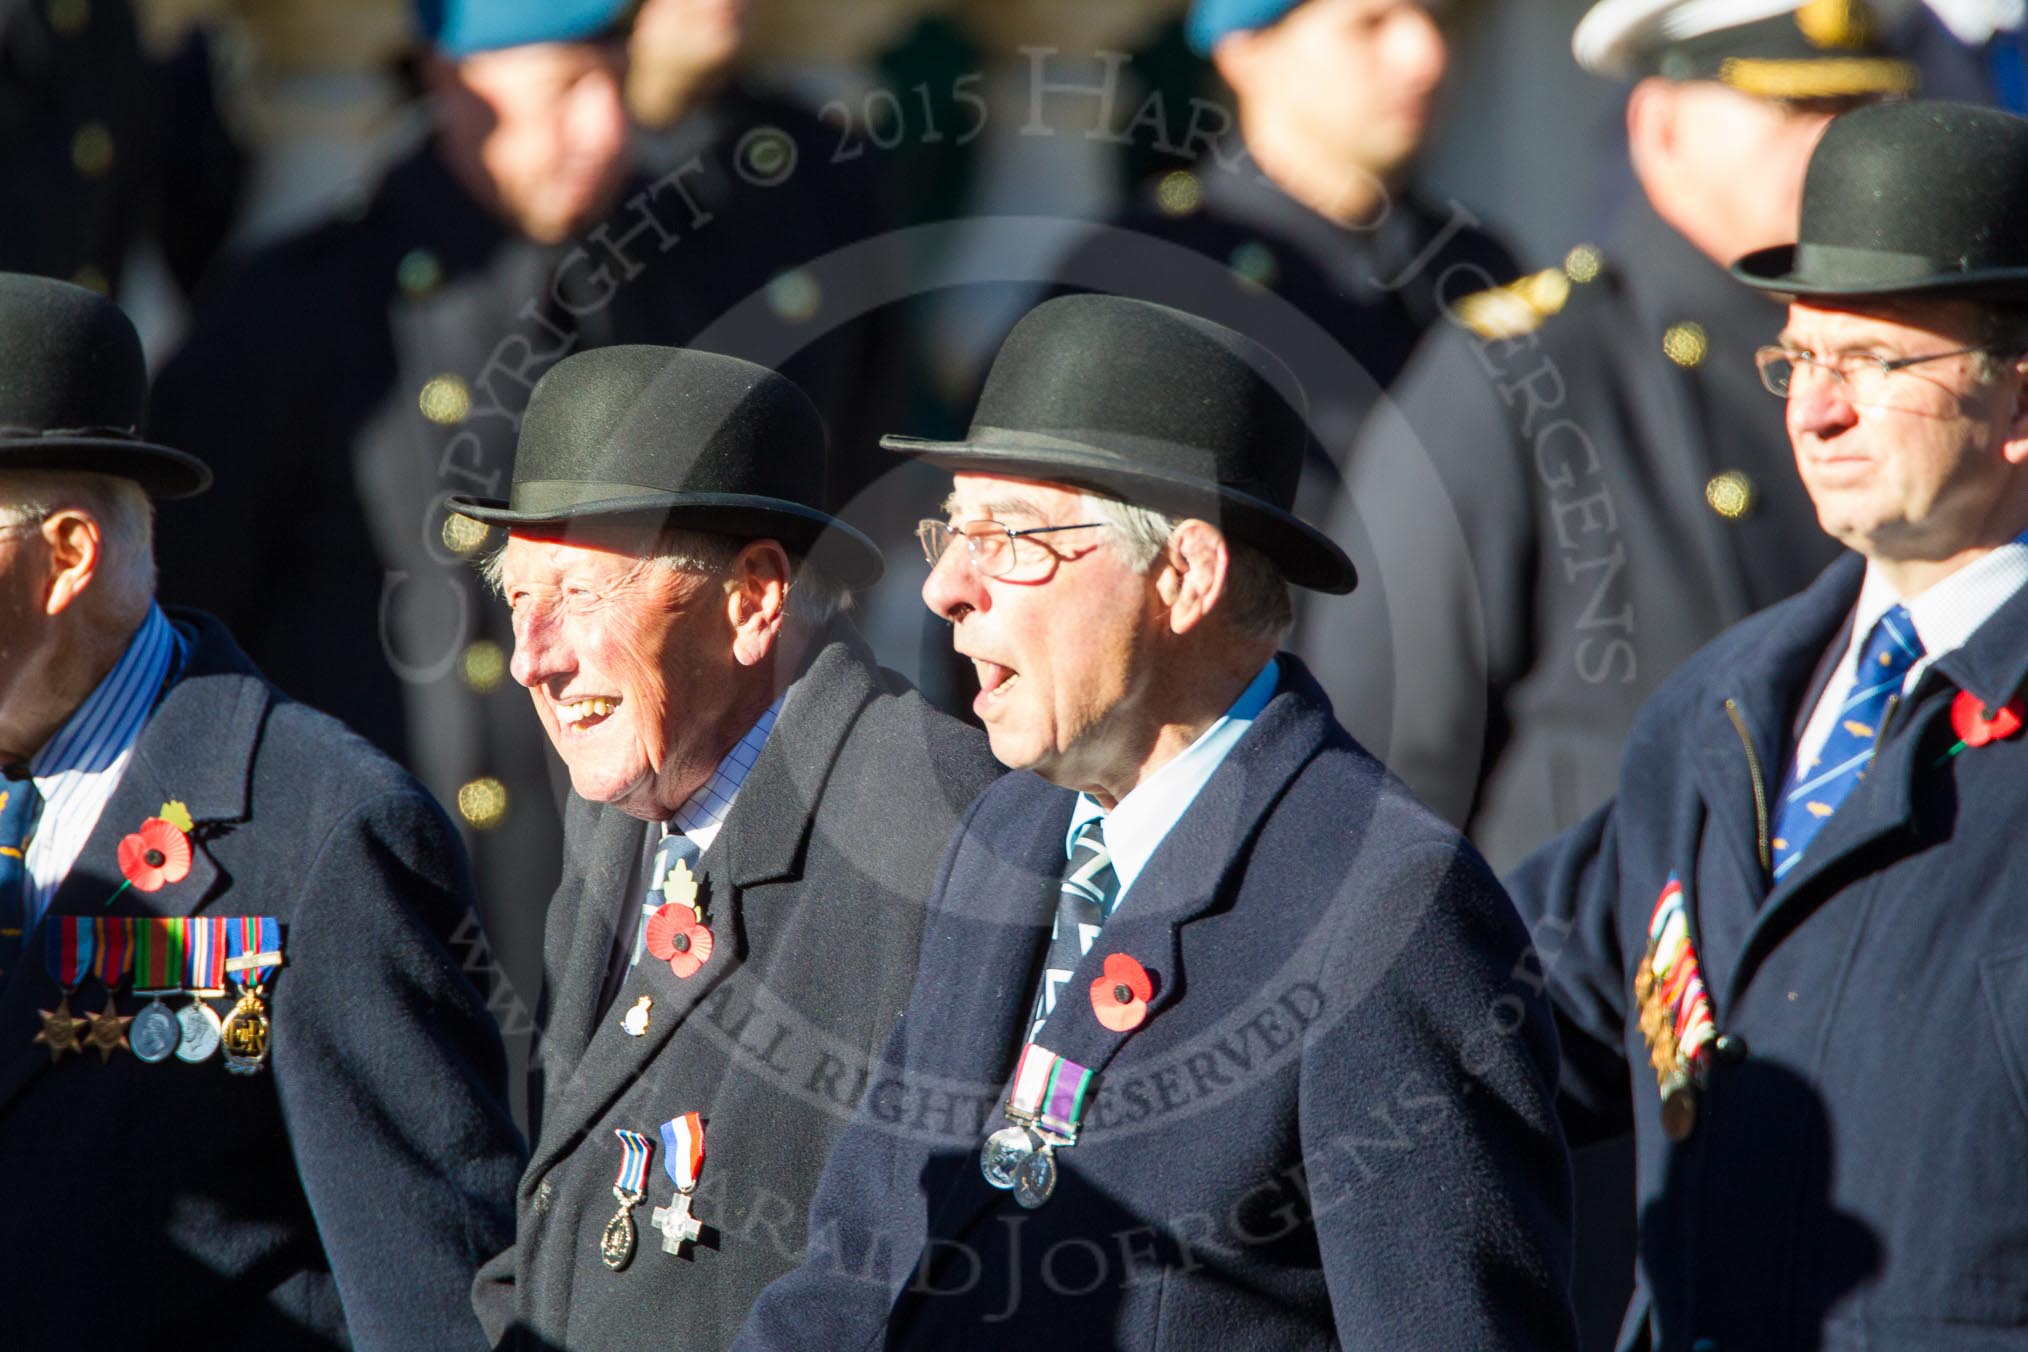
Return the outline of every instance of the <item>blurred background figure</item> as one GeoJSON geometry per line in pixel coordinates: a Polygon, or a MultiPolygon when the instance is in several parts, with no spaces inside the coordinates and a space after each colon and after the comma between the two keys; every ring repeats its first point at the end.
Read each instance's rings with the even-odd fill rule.
{"type": "Polygon", "coordinates": [[[1925,97],[1984,103],[2018,114],[2028,112],[2028,0],[1928,0],[1910,7],[1894,30],[1894,48],[1918,67],[1925,97]]]}

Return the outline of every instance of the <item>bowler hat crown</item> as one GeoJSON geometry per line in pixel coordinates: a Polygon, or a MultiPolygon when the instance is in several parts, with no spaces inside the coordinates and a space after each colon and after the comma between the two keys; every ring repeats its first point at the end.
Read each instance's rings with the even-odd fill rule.
{"type": "Polygon", "coordinates": [[[828,439],[823,419],[805,393],[786,377],[753,363],[717,353],[647,345],[620,345],[576,353],[551,368],[534,387],[521,425],[508,500],[452,497],[452,510],[490,524],[514,527],[621,518],[657,518],[662,524],[746,538],[771,538],[816,562],[835,579],[853,588],[869,585],[882,573],[879,551],[858,531],[834,518],[825,508],[828,439]]]}
{"type": "Polygon", "coordinates": [[[1291,512],[1309,440],[1304,393],[1290,369],[1264,347],[1232,329],[1168,307],[1117,296],[1090,294],[1059,297],[1037,307],[1012,328],[990,370],[966,438],[952,443],[889,435],[881,445],[933,460],[947,468],[1005,474],[1088,488],[1168,514],[1206,518],[1276,562],[1289,582],[1329,592],[1350,591],[1357,575],[1341,549],[1291,512]]]}
{"type": "Polygon", "coordinates": [[[1936,101],[1911,101],[1865,107],[1842,115],[1829,125],[1811,157],[1805,177],[1797,243],[1755,251],[1733,264],[1733,275],[1762,289],[1790,295],[1863,297],[1923,293],[1977,294],[1999,299],[2028,299],[2028,129],[2028,120],[1990,108],[1936,101]]]}
{"type": "Polygon", "coordinates": [[[26,274],[0,273],[0,470],[98,472],[132,479],[157,498],[176,498],[200,493],[212,482],[208,468],[195,457],[144,441],[139,432],[146,406],[147,372],[141,345],[131,322],[118,306],[84,287],[26,274]]]}

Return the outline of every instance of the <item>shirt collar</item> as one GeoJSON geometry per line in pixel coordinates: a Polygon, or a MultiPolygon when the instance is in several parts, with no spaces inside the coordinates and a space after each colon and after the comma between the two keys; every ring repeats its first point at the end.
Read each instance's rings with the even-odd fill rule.
{"type": "Polygon", "coordinates": [[[710,779],[680,807],[664,829],[664,836],[672,830],[683,832],[701,852],[709,848],[731,810],[739,790],[761,752],[778,718],[787,694],[785,689],[739,741],[721,760],[710,779]]]}
{"type": "Polygon", "coordinates": [[[1066,836],[1065,855],[1068,859],[1078,830],[1087,820],[1100,819],[1123,898],[1157,848],[1274,694],[1278,681],[1278,663],[1271,658],[1223,715],[1181,753],[1138,784],[1108,812],[1088,794],[1079,794],[1066,836]]]}
{"type": "Polygon", "coordinates": [[[136,740],[181,650],[181,639],[158,606],[152,604],[118,661],[52,738],[29,761],[31,773],[46,800],[66,777],[104,772],[136,740]]]}
{"type": "MultiPolygon", "coordinates": [[[[2028,581],[2028,531],[2018,538],[1993,550],[1910,598],[1899,597],[1874,565],[1869,562],[1854,613],[1852,648],[1858,652],[1880,617],[1895,604],[1905,605],[1924,650],[1920,668],[1962,645],[2028,581]]],[[[1911,671],[1911,685],[1919,671],[1911,671]]]]}

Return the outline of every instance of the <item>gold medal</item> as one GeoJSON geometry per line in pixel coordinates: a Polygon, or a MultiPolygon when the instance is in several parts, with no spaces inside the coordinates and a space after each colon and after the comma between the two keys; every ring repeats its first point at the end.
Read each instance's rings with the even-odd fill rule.
{"type": "Polygon", "coordinates": [[[47,1045],[50,1049],[52,1063],[60,1061],[65,1054],[82,1051],[84,1044],[81,1036],[87,1022],[73,1015],[68,1006],[70,990],[62,991],[56,1010],[38,1010],[43,1026],[33,1039],[33,1043],[47,1045]]]}
{"type": "Polygon", "coordinates": [[[233,1074],[252,1075],[261,1069],[267,1057],[270,1037],[269,1020],[257,986],[247,987],[237,1003],[223,1021],[220,1037],[227,1070],[233,1074]]]}

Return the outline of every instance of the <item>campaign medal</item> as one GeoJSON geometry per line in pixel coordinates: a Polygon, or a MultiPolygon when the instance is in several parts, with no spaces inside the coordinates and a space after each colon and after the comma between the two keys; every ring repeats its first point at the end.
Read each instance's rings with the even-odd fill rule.
{"type": "Polygon", "coordinates": [[[92,971],[106,988],[106,1005],[100,1010],[86,1016],[85,1044],[99,1051],[103,1064],[108,1063],[115,1051],[131,1048],[128,1033],[133,1017],[118,1015],[117,993],[132,967],[134,926],[131,917],[97,917],[92,920],[95,950],[92,956],[92,971]]]}
{"type": "Polygon", "coordinates": [[[265,982],[282,961],[279,921],[273,917],[245,917],[229,919],[227,926],[228,952],[224,969],[238,982],[242,995],[221,1024],[221,1042],[228,1072],[246,1076],[259,1072],[268,1055],[271,1028],[262,995],[265,982]]]}
{"type": "Polygon", "coordinates": [[[1649,925],[1647,946],[1633,982],[1639,1023],[1659,1089],[1663,1132],[1672,1142],[1687,1139],[1695,1130],[1702,1091],[1717,1036],[1711,1001],[1701,973],[1701,965],[1689,934],[1689,917],[1681,881],[1672,873],[1658,899],[1649,925]]]}
{"type": "Polygon", "coordinates": [[[692,1214],[691,1204],[704,1156],[704,1130],[699,1112],[693,1111],[661,1124],[660,1133],[664,1146],[664,1168],[677,1190],[670,1204],[653,1210],[651,1222],[663,1235],[662,1249],[666,1253],[680,1255],[683,1242],[696,1243],[702,1232],[702,1223],[692,1214]]]}
{"type": "Polygon", "coordinates": [[[180,992],[183,972],[185,937],[184,919],[177,917],[146,917],[137,919],[135,937],[135,996],[153,998],[134,1017],[128,1035],[134,1055],[148,1063],[161,1063],[176,1051],[182,1038],[181,1023],[160,997],[180,992]]]}
{"type": "Polygon", "coordinates": [[[180,1039],[175,1051],[177,1058],[192,1064],[204,1061],[217,1052],[222,1040],[222,1022],[205,998],[226,994],[225,968],[228,918],[221,917],[192,917],[185,923],[185,949],[186,955],[185,988],[193,1001],[175,1013],[180,1027],[180,1039]]]}
{"type": "Polygon", "coordinates": [[[32,1042],[48,1046],[53,1063],[61,1060],[64,1054],[83,1051],[86,1021],[70,1012],[68,1001],[91,967],[94,933],[90,917],[54,916],[45,928],[45,958],[48,972],[62,991],[55,1010],[38,1010],[43,1025],[32,1042]]]}
{"type": "Polygon", "coordinates": [[[982,1174],[990,1186],[1012,1192],[1017,1203],[1028,1209],[1040,1208],[1054,1192],[1058,1174],[1054,1151],[1071,1148],[1077,1143],[1081,1118],[1095,1077],[1092,1071],[1032,1042],[1024,1047],[1004,1112],[1011,1125],[993,1133],[982,1148],[980,1160],[982,1174]]]}
{"type": "Polygon", "coordinates": [[[629,1264],[636,1248],[636,1229],[631,1213],[645,1197],[647,1168],[654,1144],[640,1133],[625,1129],[615,1129],[622,1146],[622,1163],[612,1189],[620,1207],[603,1229],[600,1240],[600,1257],[609,1269],[619,1272],[629,1264]]]}

